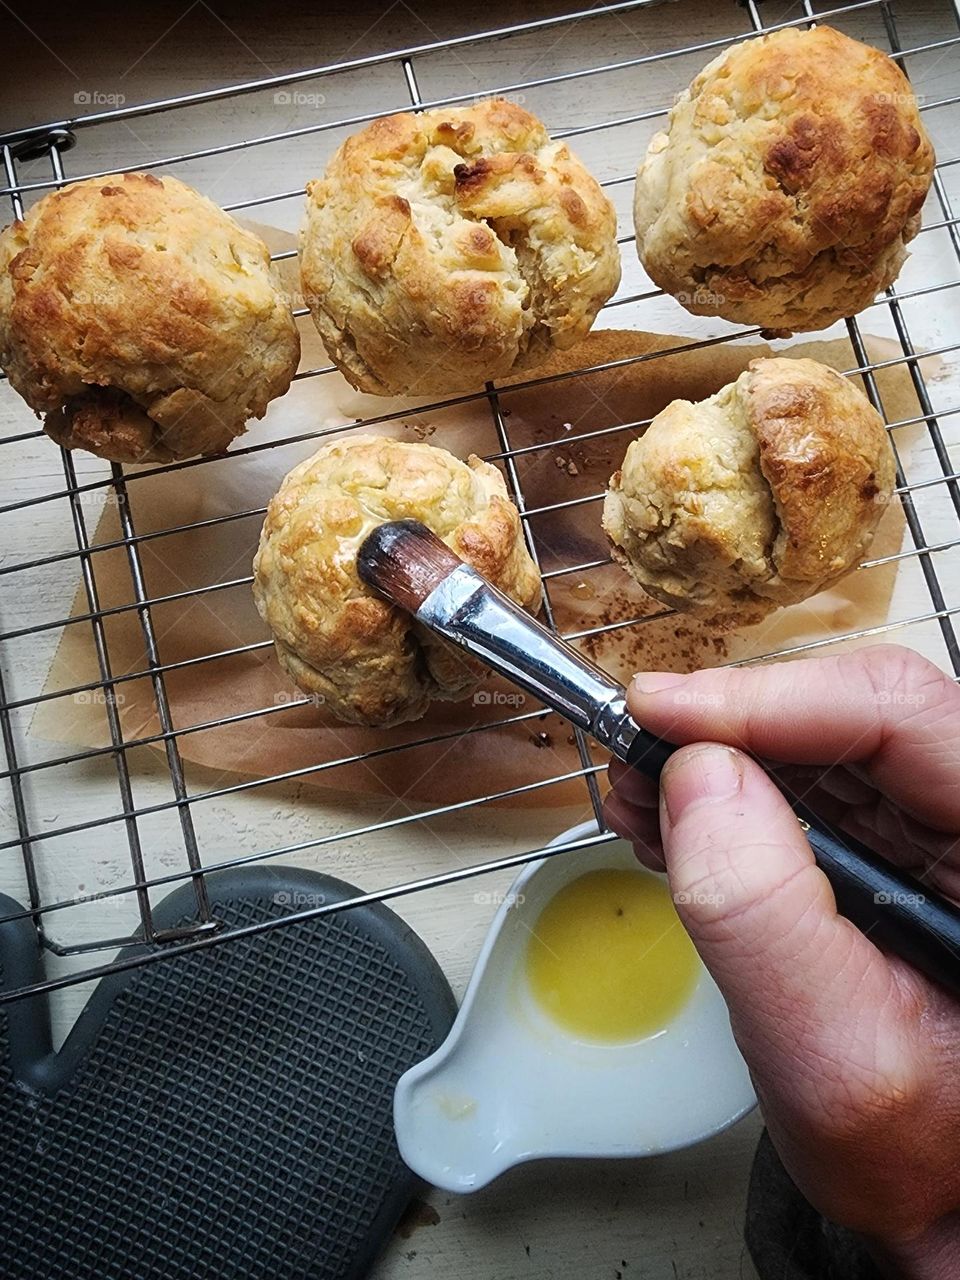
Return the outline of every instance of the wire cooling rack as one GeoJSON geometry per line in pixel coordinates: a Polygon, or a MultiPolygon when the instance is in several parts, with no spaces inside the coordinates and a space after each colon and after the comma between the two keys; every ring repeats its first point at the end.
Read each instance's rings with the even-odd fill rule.
{"type": "MultiPolygon", "coordinates": [[[[151,594],[148,559],[186,526],[138,532],[138,473],[62,451],[42,440],[48,462],[23,493],[5,495],[0,527],[19,530],[18,548],[0,564],[0,716],[10,800],[2,849],[3,883],[25,903],[18,915],[33,918],[41,944],[56,957],[81,959],[36,987],[5,992],[0,1001],[74,984],[109,971],[162,960],[343,907],[302,903],[248,930],[225,930],[211,910],[203,876],[212,869],[300,855],[460,813],[481,824],[485,806],[543,796],[556,784],[579,786],[582,807],[600,822],[599,761],[582,735],[570,735],[568,768],[526,776],[522,762],[509,761],[502,787],[339,830],[306,833],[279,811],[272,843],[232,856],[198,812],[213,800],[240,808],[249,792],[358,762],[351,756],[319,755],[308,767],[191,791],[181,749],[188,737],[277,714],[276,703],[190,723],[177,723],[168,686],[184,665],[214,664],[270,646],[267,638],[186,660],[166,661],[158,610],[208,603],[215,610],[221,591],[249,592],[249,573],[158,596],[151,594]],[[38,706],[95,701],[105,717],[107,742],[75,749],[34,742],[29,723],[38,706]],[[66,891],[55,873],[56,849],[80,837],[113,853],[125,844],[129,870],[66,891]],[[46,658],[24,678],[25,652],[49,656],[64,628],[86,628],[96,663],[96,678],[49,688],[46,658]],[[151,896],[185,880],[195,890],[195,920],[176,932],[154,927],[151,896]],[[118,671],[110,655],[109,620],[122,612],[137,617],[142,641],[142,664],[118,671]],[[170,797],[147,804],[138,800],[138,750],[161,752],[170,797]],[[107,761],[114,771],[120,807],[90,812],[81,803],[86,776],[107,761]],[[157,728],[132,732],[119,711],[132,681],[148,682],[157,728]],[[106,550],[126,556],[130,596],[103,606],[98,577],[106,550]],[[135,927],[104,938],[101,921],[109,903],[135,904],[135,927]],[[161,838],[180,841],[159,870],[151,854],[157,815],[174,819],[161,838]],[[90,516],[93,501],[115,505],[119,531],[104,541],[90,516]],[[63,923],[84,907],[97,910],[94,935],[73,936],[63,923]],[[54,794],[76,803],[77,813],[49,816],[54,794]],[[127,956],[124,948],[145,939],[156,945],[146,954],[127,956]],[[80,609],[66,607],[79,583],[80,609]]],[[[912,43],[901,34],[910,19],[882,0],[834,6],[796,5],[778,22],[756,3],[730,7],[717,37],[689,39],[680,3],[673,45],[643,40],[651,0],[628,1],[141,105],[123,105],[2,135],[3,197],[16,217],[45,191],[79,178],[131,168],[172,171],[197,185],[197,166],[239,157],[253,176],[258,155],[309,148],[313,174],[344,135],[387,111],[470,102],[478,92],[454,93],[458,66],[484,67],[499,41],[565,42],[557,71],[489,85],[485,91],[528,101],[557,136],[570,138],[619,206],[626,280],[599,323],[644,329],[665,301],[634,263],[628,208],[636,162],[672,99],[707,59],[748,34],[822,19],[889,49],[913,80],[934,139],[960,96],[927,91],[960,48],[960,7],[945,0],[936,39],[912,43]],[[316,108],[332,83],[380,95],[372,109],[315,119],[272,133],[218,135],[214,145],[175,148],[180,138],[200,139],[208,107],[244,124],[243,98],[316,108]],[[558,128],[536,95],[638,84],[655,73],[663,100],[615,114],[558,128]],[[601,48],[589,35],[600,24],[630,20],[616,58],[573,64],[569,50],[601,48]],[[84,163],[93,139],[109,130],[123,142],[109,168],[84,163]],[[149,147],[127,163],[131,136],[149,147]]],[[[960,386],[947,391],[960,294],[960,231],[953,211],[960,154],[941,156],[912,261],[894,288],[845,328],[853,356],[849,369],[885,417],[899,458],[898,491],[906,524],[903,545],[862,565],[857,576],[894,569],[907,590],[893,593],[880,621],[839,616],[815,639],[806,634],[733,660],[772,658],[892,634],[960,673],[956,547],[960,546],[960,488],[950,430],[960,410],[960,386]],[[916,412],[890,419],[880,385],[885,374],[896,369],[908,380],[916,412]],[[880,331],[889,343],[878,355],[863,335],[880,331]]],[[[565,475],[579,474],[576,448],[602,439],[621,453],[641,421],[607,417],[599,399],[586,427],[556,421],[536,438],[515,438],[511,407],[517,395],[560,382],[574,390],[593,376],[670,358],[670,351],[637,353],[417,408],[417,417],[471,404],[485,416],[489,458],[503,469],[544,580],[546,622],[569,639],[585,644],[642,630],[667,615],[647,610],[580,623],[556,603],[561,585],[574,579],[589,597],[590,574],[605,571],[607,556],[577,554],[575,539],[562,557],[542,531],[548,517],[581,511],[597,501],[604,477],[586,476],[573,495],[545,501],[542,462],[565,475]]],[[[392,899],[517,866],[556,850],[528,847],[396,883],[389,879],[354,902],[392,899]]],[[[446,731],[431,729],[429,717],[401,744],[384,741],[365,759],[392,757],[439,744],[448,753],[464,736],[520,725],[546,740],[540,707],[446,731]]],[[[236,215],[264,217],[285,208],[295,226],[302,197],[302,174],[293,170],[287,186],[225,204],[236,215]]],[[[282,440],[258,441],[256,425],[225,460],[200,459],[153,469],[152,475],[237,464],[235,459],[329,435],[328,426],[282,440]]],[[[705,326],[675,308],[669,322],[689,353],[757,336],[717,322],[705,326]]],[[[262,515],[260,508],[204,517],[188,525],[196,537],[262,515]]],[[[8,450],[26,449],[42,436],[23,405],[20,428],[0,439],[8,450]]],[[[406,414],[392,409],[357,421],[356,430],[402,420],[406,414]]],[[[299,371],[297,382],[337,375],[325,365],[299,371]]],[[[583,848],[610,838],[602,829],[565,847],[583,848]]],[[[273,255],[280,261],[296,257],[288,247],[273,255]]]]}

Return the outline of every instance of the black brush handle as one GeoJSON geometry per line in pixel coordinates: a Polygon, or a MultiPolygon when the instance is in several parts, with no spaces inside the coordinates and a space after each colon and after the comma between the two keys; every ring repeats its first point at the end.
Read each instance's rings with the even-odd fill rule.
{"type": "Polygon", "coordinates": [[[826,829],[822,818],[803,803],[786,796],[804,827],[818,865],[830,880],[840,912],[877,945],[896,954],[955,995],[960,996],[960,909],[910,874],[900,870],[849,835],[839,835],[826,829]]]}
{"type": "MultiPolygon", "coordinates": [[[[960,997],[960,908],[907,873],[899,870],[859,841],[847,835],[840,836],[827,829],[821,816],[785,792],[785,797],[804,828],[817,863],[831,883],[839,911],[877,945],[900,956],[952,994],[960,997]]],[[[656,780],[676,747],[641,729],[627,751],[626,762],[656,780]]]]}
{"type": "Polygon", "coordinates": [[[624,758],[627,764],[657,781],[668,759],[679,748],[644,729],[640,728],[631,743],[624,758]]]}

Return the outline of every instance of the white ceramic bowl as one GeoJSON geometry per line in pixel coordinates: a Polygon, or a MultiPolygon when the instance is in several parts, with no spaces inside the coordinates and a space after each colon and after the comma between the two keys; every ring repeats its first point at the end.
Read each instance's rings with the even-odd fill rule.
{"type": "MultiPolygon", "coordinates": [[[[733,1040],[725,1004],[709,973],[700,965],[696,987],[671,1024],[656,1036],[630,1043],[602,1044],[580,1040],[552,1020],[535,1001],[525,979],[524,956],[529,932],[544,906],[562,886],[589,870],[611,867],[639,868],[629,844],[617,841],[537,861],[524,869],[505,896],[484,943],[455,1023],[441,1048],[402,1076],[395,1092],[394,1119],[400,1153],[408,1166],[429,1183],[453,1192],[478,1190],[514,1164],[547,1157],[639,1157],[682,1148],[722,1131],[752,1109],[756,1101],[745,1064],[733,1040]]],[[[554,845],[595,835],[597,826],[588,823],[560,835],[554,845]]]]}

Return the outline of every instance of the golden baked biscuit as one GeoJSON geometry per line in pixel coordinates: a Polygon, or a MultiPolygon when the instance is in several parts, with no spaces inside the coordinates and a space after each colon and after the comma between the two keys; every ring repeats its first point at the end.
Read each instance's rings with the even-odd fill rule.
{"type": "Polygon", "coordinates": [[[472,456],[465,463],[439,447],[360,435],[328,444],[289,473],[269,505],[254,565],[254,596],[259,612],[273,633],[279,662],[300,688],[323,703],[340,720],[372,726],[390,726],[421,717],[433,699],[457,700],[473,691],[482,672],[468,657],[414,622],[409,615],[373,594],[357,577],[356,554],[365,537],[382,522],[410,517],[424,522],[458,554],[520,604],[535,611],[540,601],[540,578],[525,546],[520,519],[498,469],[472,456]]]}
{"type": "Polygon", "coordinates": [[[299,340],[292,312],[273,275],[266,245],[212,202],[172,177],[130,173],[79,182],[45,196],[24,217],[0,233],[0,362],[12,384],[34,410],[46,415],[45,429],[60,444],[119,462],[166,461],[222,451],[243,431],[249,417],[262,417],[270,400],[286,392],[299,360],[299,340]]]}
{"type": "Polygon", "coordinates": [[[740,377],[700,404],[675,400],[655,417],[643,436],[629,444],[621,470],[611,478],[602,520],[615,557],[650,595],[666,604],[720,625],[755,623],[779,606],[798,602],[820,591],[859,565],[891,494],[895,475],[894,455],[883,421],[857,387],[832,369],[810,359],[755,359],[740,377]]]}
{"type": "Polygon", "coordinates": [[[356,388],[377,394],[441,395],[469,390],[535,363],[554,348],[569,348],[588,331],[602,305],[615,291],[621,275],[615,211],[598,184],[563,143],[552,141],[538,118],[506,100],[488,100],[477,105],[387,116],[346,140],[329,162],[324,178],[308,183],[307,217],[301,236],[301,273],[306,300],[330,357],[356,388]]]}
{"type": "Polygon", "coordinates": [[[634,211],[638,253],[649,276],[696,315],[717,315],[776,334],[823,328],[868,306],[879,292],[895,280],[906,257],[905,244],[919,231],[920,211],[932,179],[935,157],[907,79],[885,54],[823,25],[808,30],[786,29],[732,46],[701,71],[671,110],[667,130],[653,136],[637,177],[634,211]]]}

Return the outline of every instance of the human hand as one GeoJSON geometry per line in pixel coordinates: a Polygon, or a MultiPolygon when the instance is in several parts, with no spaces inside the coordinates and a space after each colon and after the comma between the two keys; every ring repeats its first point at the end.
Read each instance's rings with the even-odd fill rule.
{"type": "Polygon", "coordinates": [[[629,710],[646,729],[683,746],[668,762],[659,789],[642,775],[614,762],[605,810],[609,826],[633,842],[642,862],[667,871],[679,915],[728,1002],[734,1034],[750,1067],[768,1130],[789,1173],[810,1202],[827,1217],[864,1234],[890,1274],[937,1280],[960,1272],[960,1004],[897,957],[885,954],[837,912],[833,893],[784,797],[758,764],[732,746],[789,767],[777,770],[788,785],[832,821],[956,901],[960,888],[960,688],[911,650],[879,645],[838,657],[696,673],[690,676],[642,675],[628,689],[629,710]]]}

